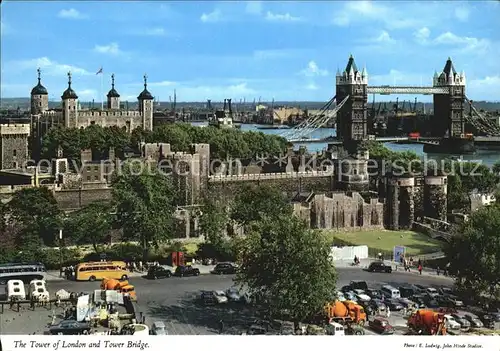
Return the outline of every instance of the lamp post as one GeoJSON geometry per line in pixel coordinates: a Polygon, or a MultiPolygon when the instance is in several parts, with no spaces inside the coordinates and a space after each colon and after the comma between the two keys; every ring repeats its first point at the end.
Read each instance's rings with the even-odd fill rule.
{"type": "Polygon", "coordinates": [[[59,243],[60,261],[60,273],[62,276],[63,270],[63,254],[62,249],[63,251],[63,244],[62,246],[63,240],[63,229],[59,229],[59,243]]]}

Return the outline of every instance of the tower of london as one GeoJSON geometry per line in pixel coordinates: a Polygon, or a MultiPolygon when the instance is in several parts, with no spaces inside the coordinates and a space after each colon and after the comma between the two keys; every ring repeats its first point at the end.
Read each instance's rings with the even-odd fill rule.
{"type": "Polygon", "coordinates": [[[61,96],[62,102],[62,108],[49,109],[48,105],[48,90],[42,85],[40,68],[38,70],[38,84],[31,90],[31,124],[34,140],[39,140],[51,128],[55,126],[63,126],[67,128],[85,128],[94,124],[104,127],[116,126],[122,128],[126,128],[127,132],[132,132],[136,127],[141,127],[145,130],[152,130],[153,126],[153,110],[154,98],[147,88],[147,76],[144,74],[144,88],[138,96],[138,110],[130,110],[121,106],[120,95],[115,87],[115,78],[114,73],[111,77],[111,88],[108,93],[106,104],[103,109],[86,108],[81,106],[78,100],[77,92],[73,89],[71,72],[68,72],[68,86],[61,96]]]}

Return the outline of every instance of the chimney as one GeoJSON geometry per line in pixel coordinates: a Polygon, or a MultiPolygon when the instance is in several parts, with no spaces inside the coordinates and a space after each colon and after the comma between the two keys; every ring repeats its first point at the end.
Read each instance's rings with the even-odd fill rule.
{"type": "Polygon", "coordinates": [[[224,102],[223,111],[227,110],[226,109],[227,103],[227,99],[224,99],[224,102]]]}
{"type": "Polygon", "coordinates": [[[228,103],[229,112],[232,113],[232,109],[231,102],[232,99],[227,99],[228,103]]]}

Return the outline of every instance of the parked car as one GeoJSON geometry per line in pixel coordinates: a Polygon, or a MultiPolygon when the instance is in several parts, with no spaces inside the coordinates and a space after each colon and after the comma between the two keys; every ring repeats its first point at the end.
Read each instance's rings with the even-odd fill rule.
{"type": "Polygon", "coordinates": [[[235,274],[237,270],[237,266],[233,263],[229,262],[222,262],[217,264],[211,272],[212,274],[216,274],[220,275],[225,274],[235,274]]]}
{"type": "Polygon", "coordinates": [[[483,323],[485,327],[491,329],[495,329],[495,316],[492,315],[487,313],[482,314],[478,315],[478,317],[483,323]]]}
{"type": "Polygon", "coordinates": [[[377,272],[388,273],[392,273],[392,267],[387,265],[385,265],[385,263],[378,261],[370,263],[368,270],[370,272],[377,272]]]}
{"type": "Polygon", "coordinates": [[[78,322],[74,320],[64,320],[58,324],[50,327],[49,330],[50,334],[55,335],[78,335],[88,332],[92,329],[88,323],[78,322]]]}
{"type": "Polygon", "coordinates": [[[219,291],[214,291],[214,295],[217,302],[219,304],[227,303],[228,301],[228,299],[226,295],[223,291],[217,290],[219,291]]]}
{"type": "Polygon", "coordinates": [[[347,291],[349,292],[345,292],[344,295],[345,296],[347,300],[357,302],[358,300],[355,293],[351,291],[347,291]]]}
{"type": "Polygon", "coordinates": [[[384,302],[388,308],[392,311],[399,311],[403,309],[404,307],[398,300],[392,299],[385,299],[384,302]]]}
{"type": "Polygon", "coordinates": [[[264,327],[257,325],[254,325],[250,326],[246,333],[248,335],[266,335],[267,333],[266,327],[265,329],[264,327]]]}
{"type": "Polygon", "coordinates": [[[461,315],[456,313],[454,314],[452,314],[452,316],[455,320],[457,322],[461,325],[461,329],[465,329],[466,330],[470,328],[471,327],[471,323],[461,315]]]}
{"type": "Polygon", "coordinates": [[[167,335],[166,327],[164,323],[161,321],[157,321],[153,323],[151,330],[151,335],[167,335]]]}
{"type": "Polygon", "coordinates": [[[376,313],[384,314],[386,311],[387,307],[384,303],[384,302],[378,299],[372,299],[368,304],[368,305],[373,312],[373,314],[378,314],[376,313]]]}
{"type": "Polygon", "coordinates": [[[339,290],[336,294],[336,299],[341,302],[345,301],[347,300],[343,293],[340,291],[339,290]]]}
{"type": "Polygon", "coordinates": [[[440,288],[439,287],[438,291],[441,295],[445,296],[450,295],[455,295],[454,292],[455,291],[451,288],[444,287],[440,288]]]}
{"type": "Polygon", "coordinates": [[[450,330],[458,331],[461,329],[461,325],[450,315],[446,314],[445,313],[444,318],[446,328],[450,330]]]}
{"type": "Polygon", "coordinates": [[[384,295],[381,292],[381,291],[373,289],[369,289],[364,292],[373,299],[379,299],[384,295]]]}
{"type": "Polygon", "coordinates": [[[465,319],[470,322],[472,328],[483,328],[484,326],[484,325],[480,319],[476,316],[469,314],[465,314],[465,319]]]}
{"type": "Polygon", "coordinates": [[[192,276],[199,276],[200,274],[200,272],[198,268],[195,268],[191,266],[178,266],[175,271],[174,275],[179,277],[192,276]]]}
{"type": "Polygon", "coordinates": [[[423,298],[423,300],[425,304],[428,308],[439,308],[440,306],[437,300],[432,297],[428,295],[424,295],[423,298]]]}
{"type": "Polygon", "coordinates": [[[437,290],[437,289],[430,287],[426,289],[426,292],[429,296],[434,297],[438,296],[439,294],[437,290]]]}
{"type": "Polygon", "coordinates": [[[363,281],[358,280],[354,281],[351,281],[349,285],[353,291],[354,290],[359,289],[365,291],[368,289],[368,285],[367,285],[366,281],[363,281]]]}
{"type": "Polygon", "coordinates": [[[369,322],[369,327],[376,332],[380,334],[392,334],[394,333],[394,329],[386,319],[380,318],[376,318],[370,321],[369,322]]]}
{"type": "Polygon", "coordinates": [[[232,302],[240,302],[244,299],[243,298],[240,292],[237,288],[233,287],[226,291],[226,295],[229,301],[232,302]]]}
{"type": "Polygon", "coordinates": [[[153,266],[149,268],[147,273],[146,278],[150,279],[169,278],[173,275],[172,274],[171,270],[167,269],[166,267],[160,266],[153,266]]]}
{"type": "Polygon", "coordinates": [[[347,286],[344,286],[339,290],[344,293],[351,291],[352,291],[352,287],[349,285],[345,285],[347,286]]]}
{"type": "Polygon", "coordinates": [[[218,303],[217,299],[214,292],[212,291],[202,291],[200,297],[201,300],[203,304],[208,305],[214,305],[218,303]]]}
{"type": "Polygon", "coordinates": [[[454,307],[461,307],[465,306],[464,302],[458,297],[454,295],[445,295],[445,296],[448,300],[450,305],[454,307]]]}
{"type": "Polygon", "coordinates": [[[415,302],[410,300],[411,299],[405,298],[401,298],[397,300],[404,308],[411,308],[415,306],[416,304],[415,302]]]}
{"type": "Polygon", "coordinates": [[[417,306],[415,307],[420,308],[425,308],[427,307],[426,302],[423,297],[422,295],[414,295],[409,298],[410,300],[415,302],[417,306]]]}
{"type": "Polygon", "coordinates": [[[400,294],[402,298],[409,298],[417,293],[415,291],[412,287],[408,286],[402,286],[400,287],[399,288],[400,294]]]}

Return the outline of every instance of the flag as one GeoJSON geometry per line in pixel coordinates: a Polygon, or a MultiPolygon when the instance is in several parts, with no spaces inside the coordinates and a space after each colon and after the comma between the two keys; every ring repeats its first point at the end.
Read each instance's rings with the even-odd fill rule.
{"type": "Polygon", "coordinates": [[[103,72],[103,68],[102,67],[97,71],[96,75],[102,74],[103,72]]]}

